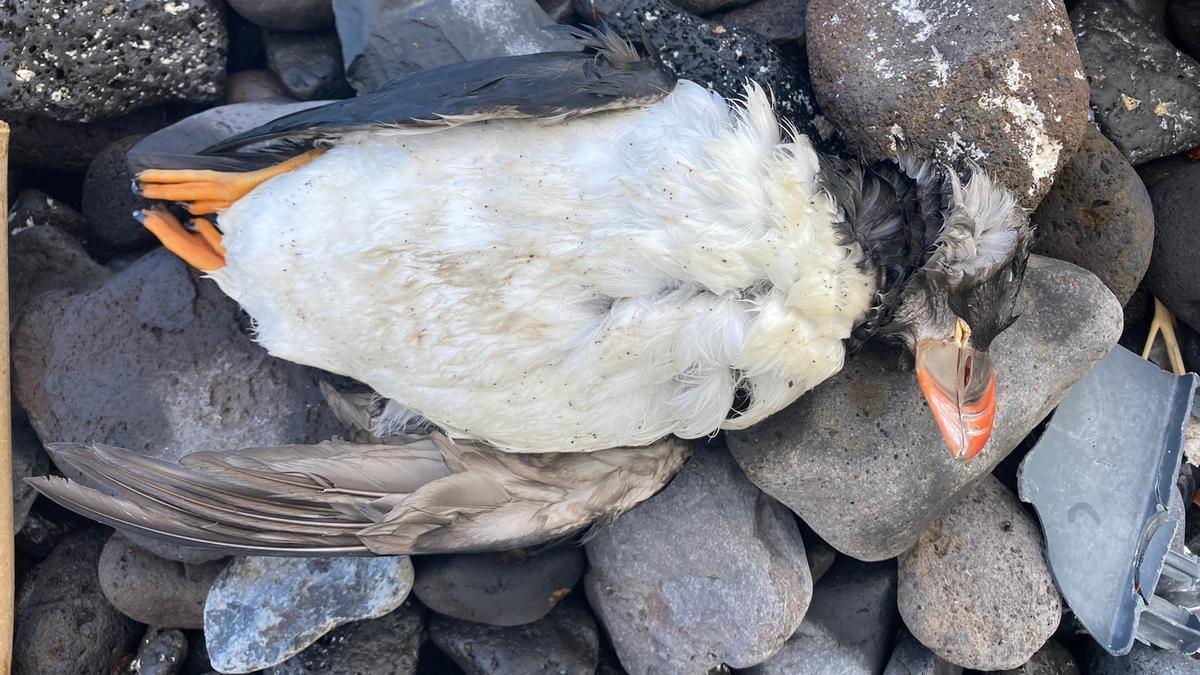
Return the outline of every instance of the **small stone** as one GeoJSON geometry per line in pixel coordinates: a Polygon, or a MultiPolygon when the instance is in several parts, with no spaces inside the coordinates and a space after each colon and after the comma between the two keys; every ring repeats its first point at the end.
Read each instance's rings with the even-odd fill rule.
{"type": "Polygon", "coordinates": [[[1167,10],[1167,16],[1170,29],[1170,33],[1181,50],[1194,59],[1200,59],[1200,0],[1173,0],[1167,10]]]}
{"type": "Polygon", "coordinates": [[[133,544],[124,535],[117,533],[108,540],[99,559],[98,574],[101,588],[108,601],[125,615],[141,623],[166,628],[202,628],[204,604],[209,591],[217,577],[226,566],[225,560],[196,564],[187,564],[158,557],[133,544]]]}
{"type": "Polygon", "coordinates": [[[431,641],[448,655],[468,675],[555,673],[566,675],[594,675],[599,661],[599,637],[596,621],[581,600],[572,598],[561,603],[542,619],[533,623],[512,627],[489,626],[436,615],[430,617],[429,632],[431,641]]]}
{"type": "Polygon", "coordinates": [[[226,92],[226,104],[232,104],[264,100],[288,96],[287,92],[277,76],[269,70],[263,69],[253,69],[238,72],[230,75],[226,92]]]}
{"type": "Polygon", "coordinates": [[[1059,173],[1052,189],[1031,218],[1037,229],[1035,252],[1070,262],[1089,270],[1099,277],[1123,305],[1130,299],[1149,266],[1154,239],[1154,214],[1147,191],[1137,173],[1116,147],[1095,128],[1090,125],[1079,150],[1059,173]]]}
{"type": "Polygon", "coordinates": [[[136,641],[136,625],[108,604],[100,590],[96,575],[96,566],[106,535],[100,528],[78,531],[64,538],[49,556],[32,570],[22,581],[16,597],[13,672],[43,675],[107,675],[118,670],[120,659],[136,641]]]}
{"type": "Polygon", "coordinates": [[[901,634],[884,671],[882,675],[961,675],[964,670],[960,667],[949,663],[940,658],[926,647],[916,640],[906,629],[901,634]]]}
{"type": "Polygon", "coordinates": [[[181,630],[168,628],[149,628],[140,643],[134,663],[130,668],[138,675],[175,675],[181,671],[186,660],[188,652],[188,640],[181,630]]]}
{"type": "Polygon", "coordinates": [[[210,102],[220,98],[225,80],[226,35],[220,0],[189,0],[185,2],[116,2],[84,10],[73,0],[14,0],[0,16],[0,91],[4,91],[4,109],[69,122],[83,122],[112,117],[164,101],[210,102]]]}
{"type": "Polygon", "coordinates": [[[872,675],[882,671],[892,650],[891,643],[899,623],[896,607],[896,572],[894,563],[867,564],[843,557],[815,588],[810,606],[800,627],[780,652],[759,666],[749,671],[755,675],[789,675],[793,673],[838,673],[844,675],[872,675]]]}
{"type": "Polygon", "coordinates": [[[335,628],[297,655],[265,671],[264,675],[412,675],[417,671],[418,653],[423,638],[422,633],[425,626],[425,611],[421,606],[410,599],[397,609],[379,618],[353,622],[335,628]]]}
{"type": "Polygon", "coordinates": [[[133,193],[134,174],[127,160],[127,152],[145,137],[136,135],[116,140],[104,149],[91,164],[84,180],[82,204],[88,236],[96,241],[96,249],[106,254],[151,248],[156,242],[154,236],[132,217],[133,211],[149,207],[151,203],[133,193]]]}
{"type": "Polygon", "coordinates": [[[33,506],[27,514],[22,527],[17,533],[15,544],[18,555],[26,559],[35,561],[45,559],[63,538],[83,525],[90,528],[92,521],[83,522],[83,517],[62,519],[62,512],[48,500],[35,501],[33,506]]]}
{"type": "Polygon", "coordinates": [[[1195,264],[1200,258],[1200,239],[1197,235],[1195,220],[1200,203],[1200,162],[1193,162],[1154,183],[1149,192],[1155,219],[1155,241],[1149,269],[1146,276],[1146,285],[1155,297],[1159,298],[1179,319],[1195,329],[1200,329],[1200,265],[1195,264]]]}
{"type": "Polygon", "coordinates": [[[863,158],[873,161],[894,157],[897,140],[907,142],[917,153],[951,163],[968,160],[978,163],[1016,195],[1024,206],[1034,208],[1053,185],[1055,175],[1077,148],[1086,127],[1087,85],[1062,2],[1002,1],[965,5],[959,0],[880,2],[876,0],[811,0],[808,9],[808,46],[814,90],[828,117],[847,134],[847,142],[863,158]]]}
{"type": "Polygon", "coordinates": [[[222,672],[245,673],[279,664],[306,648],[335,627],[353,621],[380,617],[398,608],[409,594],[413,581],[413,566],[408,556],[383,556],[366,558],[289,558],[245,557],[235,558],[216,580],[208,596],[204,612],[205,633],[210,657],[215,669],[222,672]]]}
{"type": "Polygon", "coordinates": [[[240,15],[253,23],[268,29],[283,31],[310,31],[331,28],[334,23],[334,15],[331,0],[228,0],[229,5],[240,15]]]}
{"type": "Polygon", "coordinates": [[[428,608],[443,615],[463,620],[499,626],[515,626],[539,620],[553,609],[555,605],[571,591],[582,576],[586,561],[583,549],[577,546],[561,546],[550,550],[533,553],[521,551],[502,553],[422,556],[416,559],[416,580],[413,592],[428,608]]]}
{"type": "Polygon", "coordinates": [[[1056,406],[1072,384],[1106,354],[1120,335],[1122,320],[1120,304],[1094,275],[1072,264],[1032,255],[1026,277],[1021,319],[998,337],[992,348],[998,374],[997,412],[993,436],[979,457],[966,464],[949,455],[911,372],[901,369],[898,348],[871,342],[847,360],[843,370],[799,399],[797,403],[753,428],[727,436],[732,454],[753,482],[800,515],[807,525],[838,551],[862,560],[884,560],[909,549],[936,518],[949,510],[976,480],[991,471],[1056,406]]]}
{"type": "Polygon", "coordinates": [[[1044,544],[1038,525],[1009,490],[989,475],[960,503],[933,524],[912,549],[900,557],[898,604],[903,619],[914,636],[943,659],[964,667],[979,670],[1013,669],[1029,661],[1054,633],[1061,619],[1061,603],[1043,553],[1044,544]]]}
{"type": "Polygon", "coordinates": [[[1033,656],[1028,662],[1015,669],[1004,671],[1000,675],[1080,675],[1080,669],[1071,653],[1064,647],[1054,640],[1050,640],[1040,649],[1033,656]]]}
{"type": "Polygon", "coordinates": [[[264,36],[264,42],[268,66],[281,82],[286,93],[294,98],[302,100],[334,99],[351,97],[354,92],[347,81],[343,69],[341,46],[334,32],[310,33],[290,33],[267,31],[264,36]]]}
{"type": "Polygon", "coordinates": [[[29,423],[24,411],[14,406],[11,410],[11,449],[14,532],[20,532],[38,494],[32,487],[25,482],[24,478],[47,475],[52,463],[29,423]]]}
{"type": "Polygon", "coordinates": [[[623,666],[632,675],[661,672],[702,672],[724,663],[739,669],[755,665],[778,650],[802,620],[811,598],[811,579],[796,521],[781,505],[758,491],[739,471],[724,449],[701,449],[663,491],[618,518],[587,543],[590,566],[584,581],[590,603],[606,628],[623,666]]]}
{"type": "Polygon", "coordinates": [[[1167,39],[1143,20],[1120,5],[1106,0],[1083,0],[1071,13],[1071,21],[1090,85],[1090,105],[1101,129],[1134,165],[1188,150],[1200,144],[1200,63],[1176,50],[1167,39]]]}
{"type": "Polygon", "coordinates": [[[751,32],[766,38],[778,46],[788,49],[803,50],[806,44],[805,26],[806,20],[807,0],[757,0],[752,2],[712,16],[710,20],[725,26],[751,32]]]}
{"type": "Polygon", "coordinates": [[[577,49],[574,41],[543,29],[554,22],[534,0],[475,0],[469,3],[458,0],[432,0],[416,3],[381,0],[333,0],[347,77],[359,94],[366,93],[409,73],[458,62],[504,56],[577,49]]]}
{"type": "Polygon", "coordinates": [[[65,203],[40,190],[33,188],[22,189],[11,203],[8,218],[9,232],[13,234],[38,225],[50,225],[78,238],[84,234],[83,217],[78,211],[65,203]]]}
{"type": "Polygon", "coordinates": [[[1129,654],[1119,657],[1114,657],[1105,652],[1099,645],[1089,641],[1086,659],[1087,667],[1082,671],[1092,675],[1200,675],[1200,661],[1180,652],[1148,646],[1135,641],[1129,654]]]}

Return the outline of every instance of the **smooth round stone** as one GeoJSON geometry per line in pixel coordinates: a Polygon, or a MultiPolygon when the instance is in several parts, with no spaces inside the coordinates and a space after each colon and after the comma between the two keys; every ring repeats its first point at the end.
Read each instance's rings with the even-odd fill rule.
{"type": "Polygon", "coordinates": [[[1129,654],[1119,657],[1113,657],[1096,644],[1089,644],[1086,651],[1086,667],[1083,672],[1093,675],[1200,675],[1200,661],[1180,652],[1148,646],[1135,641],[1129,654]]]}
{"type": "Polygon", "coordinates": [[[119,670],[121,658],[137,640],[137,625],[113,608],[104,598],[97,579],[96,566],[106,535],[102,529],[89,529],[76,532],[64,538],[48,557],[23,578],[16,597],[13,672],[52,675],[103,675],[119,670]]]}
{"type": "Polygon", "coordinates": [[[522,551],[504,553],[420,556],[415,558],[416,576],[413,592],[430,609],[443,615],[474,622],[500,626],[515,626],[539,620],[553,609],[556,604],[569,593],[582,576],[586,561],[583,549],[577,546],[563,546],[534,554],[522,551]]]}
{"type": "Polygon", "coordinates": [[[287,94],[301,100],[331,99],[346,98],[354,94],[344,74],[341,48],[336,35],[331,32],[317,33],[298,33],[266,32],[264,39],[268,67],[278,78],[287,94]]]}
{"type": "Polygon", "coordinates": [[[976,161],[1031,209],[1051,188],[1055,176],[1078,146],[1086,125],[1087,86],[1063,3],[1008,0],[965,5],[961,0],[924,0],[920,3],[871,0],[812,0],[807,7],[807,44],[814,90],[824,112],[846,134],[848,144],[867,160],[875,161],[894,157],[897,141],[906,141],[917,154],[953,163],[965,160],[976,161]]]}
{"type": "Polygon", "coordinates": [[[254,69],[241,71],[230,75],[226,91],[226,103],[231,104],[258,101],[288,96],[287,92],[277,76],[269,70],[263,69],[254,69]]]}
{"type": "Polygon", "coordinates": [[[240,15],[251,22],[268,29],[284,31],[309,31],[332,27],[334,23],[333,0],[227,0],[229,5],[240,15]]]}
{"type": "Polygon", "coordinates": [[[813,593],[803,542],[792,514],[747,481],[724,449],[699,449],[666,488],[599,531],[586,545],[591,566],[584,579],[589,602],[610,636],[622,664],[631,673],[704,672],[722,663],[741,669],[760,663],[780,649],[802,620],[813,593]]]}
{"type": "Polygon", "coordinates": [[[149,248],[157,241],[132,215],[135,210],[149,207],[150,202],[134,194],[132,188],[134,176],[127,160],[127,152],[146,136],[134,135],[117,140],[109,144],[92,162],[85,177],[82,198],[82,208],[85,226],[97,249],[107,254],[149,248]]]}
{"type": "Polygon", "coordinates": [[[912,547],[935,519],[950,509],[979,478],[991,472],[1059,402],[1070,387],[1112,348],[1120,334],[1123,321],[1120,305],[1110,291],[1091,273],[1067,262],[1032,255],[1025,279],[1021,318],[995,340],[992,350],[998,372],[997,413],[992,437],[979,456],[967,463],[950,456],[912,373],[905,368],[898,348],[871,342],[847,361],[843,369],[781,412],[747,430],[726,435],[733,455],[752,482],[797,513],[809,527],[838,551],[862,560],[885,560],[912,547]]]}
{"type": "Polygon", "coordinates": [[[946,661],[974,670],[998,670],[1016,668],[1029,661],[1054,633],[1061,619],[1061,602],[1043,553],[1044,544],[1037,524],[1011,492],[993,477],[988,476],[960,503],[938,520],[912,549],[899,558],[898,604],[902,618],[914,637],[946,661]]]}
{"type": "Polygon", "coordinates": [[[133,544],[123,535],[118,533],[109,538],[99,559],[98,573],[101,588],[109,602],[124,614],[141,623],[166,628],[203,628],[203,605],[211,586],[226,564],[224,560],[198,564],[187,564],[158,557],[133,544]]]}
{"type": "Polygon", "coordinates": [[[1034,252],[1071,262],[1095,273],[1124,305],[1132,296],[1150,264],[1155,232],[1153,208],[1148,194],[1138,174],[1115,146],[1090,124],[1080,149],[1061,170],[1052,189],[1031,218],[1036,227],[1034,252]]]}

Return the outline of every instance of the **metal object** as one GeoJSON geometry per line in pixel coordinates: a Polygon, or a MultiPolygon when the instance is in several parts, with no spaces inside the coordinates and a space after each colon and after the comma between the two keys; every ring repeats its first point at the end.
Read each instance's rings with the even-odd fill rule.
{"type": "Polygon", "coordinates": [[[1023,461],[1018,476],[1020,497],[1034,505],[1045,532],[1048,562],[1060,591],[1083,625],[1103,648],[1113,655],[1128,654],[1135,638],[1145,643],[1189,653],[1200,651],[1200,619],[1191,612],[1200,610],[1200,558],[1170,548],[1175,532],[1183,523],[1166,512],[1171,490],[1176,490],[1184,435],[1198,379],[1195,374],[1175,376],[1117,346],[1073,387],[1058,407],[1040,440],[1023,461]]]}

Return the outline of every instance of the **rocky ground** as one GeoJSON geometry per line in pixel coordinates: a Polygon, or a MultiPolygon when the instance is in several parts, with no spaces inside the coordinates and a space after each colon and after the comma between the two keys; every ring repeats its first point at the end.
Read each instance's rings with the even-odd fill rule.
{"type": "Polygon", "coordinates": [[[15,366],[14,457],[17,478],[54,471],[41,442],[98,440],[171,460],[201,449],[316,441],[343,432],[322,403],[317,384],[327,375],[270,358],[252,341],[246,316],[211,284],[164,251],[128,215],[137,207],[123,153],[150,133],[161,149],[187,151],[316,100],[361,95],[404,73],[467,59],[561,48],[564,40],[544,25],[606,21],[630,36],[646,33],[665,61],[681,75],[734,95],[747,77],[771,86],[782,111],[824,150],[887,157],[893,135],[940,159],[977,161],[1018,195],[1039,227],[1024,316],[993,348],[1002,382],[995,434],[983,456],[966,465],[950,461],[894,347],[868,344],[839,375],[758,427],[706,443],[665,490],[583,543],[492,554],[333,560],[228,558],[127,538],[55,507],[19,484],[16,497],[19,567],[15,672],[47,674],[262,672],[275,674],[494,673],[871,673],[944,675],[972,670],[1017,673],[1200,674],[1200,661],[1138,645],[1128,657],[1110,658],[1080,632],[1049,576],[1039,523],[1016,497],[1013,469],[1066,389],[1118,341],[1140,351],[1155,296],[1176,313],[1188,368],[1200,369],[1200,163],[1185,154],[1200,145],[1200,4],[1191,0],[774,0],[145,0],[15,0],[0,16],[0,117],[12,123],[11,298],[15,366]]]}

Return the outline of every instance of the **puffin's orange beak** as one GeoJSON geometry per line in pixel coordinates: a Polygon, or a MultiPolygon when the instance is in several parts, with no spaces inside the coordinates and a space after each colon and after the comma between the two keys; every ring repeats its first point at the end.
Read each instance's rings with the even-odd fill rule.
{"type": "Polygon", "coordinates": [[[994,367],[988,352],[978,350],[968,344],[970,329],[960,320],[953,341],[924,340],[916,344],[916,378],[953,458],[967,461],[980,453],[992,433],[996,406],[996,388],[994,367]]]}

